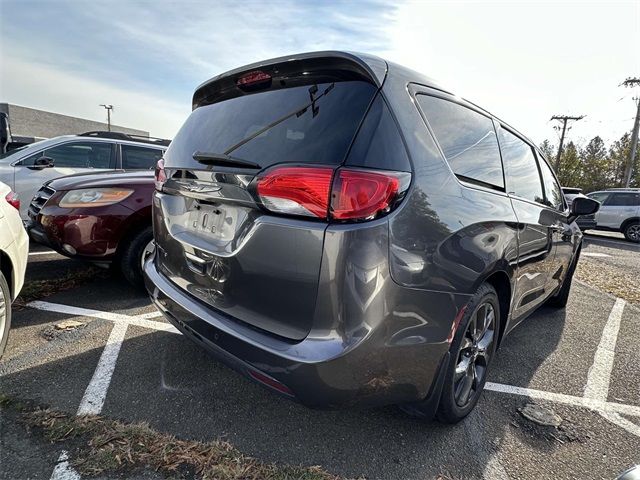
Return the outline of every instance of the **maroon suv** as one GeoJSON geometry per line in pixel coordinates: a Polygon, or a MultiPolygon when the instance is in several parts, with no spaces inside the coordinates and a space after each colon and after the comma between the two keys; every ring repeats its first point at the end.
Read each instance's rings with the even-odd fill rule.
{"type": "Polygon", "coordinates": [[[151,206],[154,183],[153,171],[138,171],[134,172],[113,171],[108,172],[72,175],[46,182],[29,205],[27,229],[32,240],[49,246],[65,256],[88,260],[104,266],[113,264],[120,269],[127,280],[135,285],[142,285],[142,262],[153,249],[153,233],[151,223],[151,206]]]}

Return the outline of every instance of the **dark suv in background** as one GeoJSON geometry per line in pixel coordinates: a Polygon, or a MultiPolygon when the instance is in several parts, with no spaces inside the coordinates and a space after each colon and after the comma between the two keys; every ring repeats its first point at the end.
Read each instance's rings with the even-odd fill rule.
{"type": "Polygon", "coordinates": [[[586,198],[576,199],[569,211],[554,173],[532,142],[507,124],[422,75],[376,57],[336,52],[318,52],[269,60],[224,73],[202,84],[194,93],[192,112],[158,165],[153,206],[154,231],[157,247],[152,261],[145,262],[147,286],[155,304],[177,328],[231,366],[269,388],[311,406],[399,403],[411,413],[454,423],[474,408],[487,377],[487,371],[501,338],[541,304],[565,306],[583,237],[574,220],[578,214],[594,213],[599,203],[586,198]]]}

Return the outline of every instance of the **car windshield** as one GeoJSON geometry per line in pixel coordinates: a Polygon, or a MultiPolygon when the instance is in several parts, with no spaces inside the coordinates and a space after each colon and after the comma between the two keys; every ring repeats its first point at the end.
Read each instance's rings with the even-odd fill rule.
{"type": "Polygon", "coordinates": [[[0,153],[0,162],[9,162],[13,161],[16,157],[21,156],[22,153],[37,149],[44,145],[46,141],[48,144],[52,143],[50,138],[45,140],[40,140],[36,142],[25,145],[9,151],[5,153],[0,153]]]}
{"type": "Polygon", "coordinates": [[[24,150],[30,145],[26,145],[12,150],[5,153],[0,153],[0,160],[4,160],[8,158],[10,159],[14,154],[18,153],[23,150],[24,150]]]}

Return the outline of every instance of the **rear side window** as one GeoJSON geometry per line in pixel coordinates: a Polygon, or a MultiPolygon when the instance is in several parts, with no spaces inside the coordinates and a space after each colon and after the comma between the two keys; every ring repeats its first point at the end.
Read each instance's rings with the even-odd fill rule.
{"type": "Polygon", "coordinates": [[[492,119],[475,111],[455,103],[439,98],[426,95],[418,95],[417,99],[426,116],[428,121],[443,152],[454,173],[463,180],[475,181],[495,187],[504,188],[504,181],[499,149],[495,131],[492,119]]]}
{"type": "Polygon", "coordinates": [[[122,169],[153,169],[164,153],[162,150],[128,145],[121,145],[122,157],[122,169]]]}
{"type": "Polygon", "coordinates": [[[613,193],[608,199],[605,203],[606,206],[640,206],[640,193],[627,192],[623,193],[621,192],[619,193],[613,193]]]}
{"type": "Polygon", "coordinates": [[[194,152],[222,154],[256,163],[264,168],[277,163],[287,162],[337,165],[343,162],[352,139],[376,91],[376,87],[363,81],[340,81],[328,83],[320,83],[258,92],[199,107],[193,111],[172,142],[165,155],[166,165],[187,168],[204,168],[192,158],[194,152]]]}
{"type": "Polygon", "coordinates": [[[539,164],[542,175],[543,182],[545,193],[545,204],[557,210],[562,211],[564,210],[564,203],[562,191],[554,176],[552,171],[544,159],[539,158],[539,164]]]}
{"type": "Polygon", "coordinates": [[[531,146],[516,136],[506,130],[501,128],[499,133],[500,147],[505,168],[508,192],[512,193],[522,198],[539,203],[544,203],[544,198],[541,181],[536,159],[531,146]]]}

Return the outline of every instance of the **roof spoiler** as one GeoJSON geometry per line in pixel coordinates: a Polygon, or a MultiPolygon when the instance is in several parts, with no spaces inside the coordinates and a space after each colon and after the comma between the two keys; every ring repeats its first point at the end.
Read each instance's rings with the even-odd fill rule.
{"type": "Polygon", "coordinates": [[[284,86],[285,82],[292,83],[292,79],[300,78],[304,71],[305,76],[320,77],[326,77],[328,81],[333,81],[337,78],[344,80],[360,80],[367,81],[379,87],[383,84],[387,71],[387,63],[383,59],[373,56],[343,52],[326,51],[300,54],[267,60],[244,66],[221,74],[201,84],[194,92],[192,104],[192,108],[196,110],[200,106],[235,97],[247,93],[238,84],[238,80],[244,75],[257,71],[267,73],[272,79],[272,84],[277,87],[284,86]]]}

